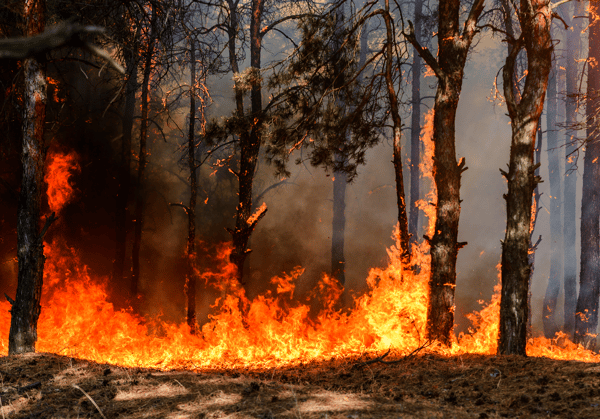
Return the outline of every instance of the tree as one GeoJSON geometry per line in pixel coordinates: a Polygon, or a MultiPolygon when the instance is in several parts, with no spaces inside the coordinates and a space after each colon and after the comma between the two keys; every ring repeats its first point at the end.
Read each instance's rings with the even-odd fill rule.
{"type": "Polygon", "coordinates": [[[438,51],[437,58],[427,49],[422,47],[417,40],[412,26],[406,35],[424,61],[434,72],[438,80],[434,109],[433,137],[434,149],[434,180],[438,193],[436,211],[435,234],[427,239],[430,245],[431,261],[431,271],[429,283],[429,297],[427,321],[427,336],[447,345],[451,343],[451,335],[454,324],[454,297],[456,281],[456,261],[459,249],[467,243],[458,243],[458,228],[460,212],[460,183],[462,171],[466,170],[464,158],[457,162],[455,147],[455,120],[462,84],[466,59],[474,37],[478,31],[477,24],[483,10],[484,0],[475,0],[471,6],[467,17],[461,30],[459,20],[462,3],[458,0],[440,2],[438,22],[438,51]]]}
{"type": "Polygon", "coordinates": [[[532,198],[535,187],[540,180],[535,174],[534,156],[535,138],[546,92],[552,57],[552,45],[550,31],[552,16],[551,6],[544,0],[521,0],[519,5],[513,4],[519,23],[521,32],[518,38],[509,38],[512,48],[506,59],[503,71],[503,88],[511,123],[512,132],[509,171],[502,171],[508,182],[508,192],[505,196],[507,211],[507,224],[505,238],[502,244],[502,284],[498,354],[526,354],[529,278],[531,269],[528,258],[530,242],[530,229],[532,213],[532,198]],[[527,72],[524,87],[519,101],[513,87],[516,58],[523,48],[527,54],[527,72]]]}
{"type": "MultiPolygon", "coordinates": [[[[44,134],[47,83],[44,64],[35,58],[26,58],[22,63],[24,80],[22,118],[22,159],[23,169],[21,189],[19,200],[17,228],[18,240],[17,254],[18,260],[18,283],[16,295],[11,311],[11,323],[9,337],[9,354],[34,352],[37,339],[37,323],[41,310],[40,302],[42,289],[44,264],[45,260],[43,253],[43,236],[54,219],[54,213],[48,217],[44,228],[40,230],[40,219],[43,188],[45,155],[44,134]]],[[[44,31],[46,19],[46,5],[44,0],[24,0],[23,7],[24,35],[29,36],[39,34],[44,31]]]]}
{"type": "Polygon", "coordinates": [[[159,30],[157,23],[158,12],[156,7],[153,3],[150,9],[150,22],[146,29],[148,29],[144,37],[145,42],[143,56],[144,61],[141,97],[141,108],[139,142],[139,159],[138,163],[136,187],[134,236],[133,240],[131,282],[131,286],[130,293],[135,302],[138,296],[139,289],[140,267],[140,255],[145,198],[142,188],[147,162],[147,145],[149,118],[148,112],[150,84],[150,77],[153,67],[154,50],[157,39],[157,33],[159,30]]]}
{"type": "Polygon", "coordinates": [[[547,288],[543,303],[542,316],[544,327],[544,333],[547,338],[553,338],[559,329],[556,312],[558,297],[561,288],[563,269],[562,264],[563,260],[562,237],[562,174],[560,150],[558,139],[557,122],[557,97],[558,65],[555,58],[548,84],[546,106],[548,165],[549,172],[550,192],[549,203],[550,219],[551,262],[547,288]]]}
{"type": "Polygon", "coordinates": [[[581,48],[581,38],[582,30],[581,17],[585,14],[583,1],[574,1],[571,8],[572,13],[567,13],[566,21],[569,26],[566,37],[566,83],[565,122],[567,129],[565,141],[566,145],[564,153],[565,159],[563,216],[564,256],[564,329],[568,336],[573,336],[575,324],[575,311],[577,299],[576,224],[577,154],[577,109],[579,100],[578,89],[578,61],[581,48]],[[576,16],[572,20],[570,16],[576,16]]]}
{"type": "MultiPolygon", "coordinates": [[[[419,210],[417,202],[420,200],[420,170],[419,172],[421,144],[420,140],[421,128],[421,81],[422,61],[420,55],[414,51],[411,69],[412,76],[411,89],[411,120],[410,143],[410,201],[408,206],[410,210],[409,215],[408,229],[411,243],[416,243],[419,238],[419,210]]],[[[423,7],[423,0],[415,0],[414,5],[414,39],[422,45],[423,7]]]]}
{"type": "Polygon", "coordinates": [[[596,331],[598,323],[598,306],[600,295],[600,193],[599,189],[600,181],[600,136],[598,129],[597,119],[600,108],[600,69],[596,64],[600,58],[600,22],[598,18],[600,11],[600,5],[596,2],[589,2],[589,51],[588,55],[586,103],[587,134],[584,161],[581,218],[581,249],[580,286],[575,313],[574,341],[594,350],[596,343],[596,331]]]}
{"type": "MultiPolygon", "coordinates": [[[[235,217],[235,227],[227,229],[231,236],[233,245],[229,260],[236,266],[238,283],[245,285],[244,265],[250,250],[248,246],[250,238],[256,226],[267,210],[266,203],[256,208],[253,201],[254,179],[264,134],[265,110],[262,91],[263,87],[261,69],[263,38],[281,24],[305,14],[284,14],[279,18],[272,17],[286,7],[302,7],[296,2],[279,2],[276,8],[265,7],[265,0],[251,0],[249,10],[238,0],[217,0],[206,3],[215,11],[215,29],[220,29],[226,33],[229,69],[234,75],[235,109],[232,116],[222,123],[216,120],[207,125],[206,138],[211,143],[233,141],[239,153],[238,168],[231,168],[238,181],[238,201],[235,217]],[[243,61],[244,45],[238,46],[238,38],[248,41],[250,50],[250,66],[243,70],[240,65],[243,61]],[[249,34],[243,32],[246,16],[249,20],[249,34]],[[249,91],[250,103],[249,109],[245,104],[245,95],[249,91]]],[[[311,1],[304,2],[309,8],[311,1]]]]}

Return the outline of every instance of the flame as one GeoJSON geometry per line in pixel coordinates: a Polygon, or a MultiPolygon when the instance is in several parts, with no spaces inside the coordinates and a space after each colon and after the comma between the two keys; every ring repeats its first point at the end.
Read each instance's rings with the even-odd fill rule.
{"type": "MultiPolygon", "coordinates": [[[[430,262],[427,242],[415,246],[413,262],[421,267],[420,271],[405,270],[401,261],[402,250],[392,245],[388,250],[387,267],[371,269],[367,278],[368,292],[355,298],[351,310],[343,311],[337,308],[343,289],[335,279],[324,275],[312,294],[321,301],[321,311],[312,315],[310,307],[292,298],[297,280],[304,272],[300,267],[272,280],[272,290],[249,300],[236,278],[236,267],[229,262],[230,244],[221,244],[213,271],[198,272],[198,276],[221,293],[212,306],[208,321],[193,335],[187,323],[176,324],[164,321],[160,318],[145,319],[128,310],[116,310],[107,293],[107,279],[94,276],[80,261],[77,251],[59,239],[45,245],[46,260],[41,314],[38,324],[37,350],[129,367],[146,367],[166,370],[175,369],[270,368],[391,350],[398,356],[406,355],[427,344],[424,340],[428,300],[427,288],[430,262]]],[[[448,347],[432,345],[423,350],[450,356],[469,353],[496,354],[500,305],[500,283],[491,300],[482,310],[469,316],[473,326],[467,334],[462,334],[448,347]]],[[[569,341],[564,334],[554,339],[536,338],[528,340],[528,355],[595,362],[600,361],[600,356],[569,341]]],[[[0,354],[6,355],[10,318],[8,302],[0,302],[0,354]]],[[[75,161],[64,157],[52,160],[61,162],[48,173],[62,173],[67,182],[75,161]]]]}
{"type": "Polygon", "coordinates": [[[432,107],[426,114],[424,118],[424,126],[422,127],[421,140],[424,146],[424,155],[422,160],[419,165],[419,170],[421,177],[429,180],[430,185],[430,189],[425,199],[417,201],[418,208],[424,212],[429,221],[426,233],[427,237],[433,237],[435,226],[436,215],[437,195],[437,190],[433,176],[433,157],[434,153],[433,132],[434,109],[432,107]]]}
{"type": "Polygon", "coordinates": [[[48,204],[51,212],[59,213],[63,207],[73,199],[73,188],[71,184],[71,177],[74,172],[80,172],[80,167],[77,161],[77,157],[75,153],[67,154],[56,152],[48,154],[48,161],[46,168],[45,182],[47,183],[47,190],[48,204]]]}

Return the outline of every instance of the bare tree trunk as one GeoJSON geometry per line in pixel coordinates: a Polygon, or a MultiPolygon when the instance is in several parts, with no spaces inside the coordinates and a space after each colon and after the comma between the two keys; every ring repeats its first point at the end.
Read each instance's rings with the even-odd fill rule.
{"type": "Polygon", "coordinates": [[[568,16],[584,16],[584,1],[575,1],[573,7],[573,13],[567,13],[567,23],[572,23],[567,33],[566,48],[566,124],[567,128],[565,154],[564,195],[564,220],[563,224],[564,246],[564,330],[569,336],[573,336],[575,325],[575,311],[577,299],[577,270],[576,247],[576,200],[577,178],[576,141],[577,131],[574,127],[577,121],[578,65],[576,60],[580,57],[582,24],[579,18],[571,20],[568,16]]]}
{"type": "Polygon", "coordinates": [[[498,353],[526,355],[529,280],[531,268],[528,257],[532,211],[532,198],[535,187],[539,180],[535,175],[534,155],[535,137],[543,107],[552,57],[552,46],[550,34],[551,12],[547,2],[543,0],[521,0],[517,13],[520,23],[522,36],[515,42],[514,47],[507,57],[503,72],[504,93],[511,120],[512,135],[509,168],[509,173],[503,172],[508,182],[508,192],[505,196],[507,207],[507,224],[505,238],[502,247],[502,286],[500,316],[500,327],[498,353]],[[513,86],[514,67],[517,55],[523,47],[527,53],[527,73],[521,101],[517,102],[513,86]]]}
{"type": "Polygon", "coordinates": [[[600,23],[596,18],[600,12],[600,5],[595,2],[589,2],[589,9],[590,20],[589,33],[588,80],[586,98],[587,135],[584,162],[581,217],[581,256],[580,289],[576,308],[574,341],[592,349],[596,346],[596,332],[598,321],[598,308],[600,289],[600,221],[600,165],[597,161],[600,157],[600,137],[597,120],[600,109],[600,67],[591,63],[598,63],[600,59],[600,23]]]}
{"type": "Polygon", "coordinates": [[[542,315],[544,327],[544,333],[547,338],[553,338],[560,329],[556,315],[557,303],[562,281],[561,277],[563,272],[562,225],[561,213],[562,207],[562,175],[560,149],[558,141],[557,122],[557,76],[558,66],[554,60],[554,67],[549,80],[546,103],[547,103],[546,117],[547,123],[547,142],[549,171],[550,193],[549,201],[550,219],[551,261],[547,288],[543,304],[542,315]]]}
{"type": "Polygon", "coordinates": [[[196,288],[197,280],[195,267],[196,257],[195,237],[196,233],[196,222],[195,218],[196,214],[197,186],[197,173],[195,154],[196,149],[195,138],[196,102],[196,93],[195,88],[196,82],[195,41],[193,38],[190,42],[191,81],[190,88],[190,116],[188,138],[188,165],[190,173],[190,199],[187,212],[188,218],[187,269],[186,294],[187,294],[187,322],[193,334],[196,330],[196,288]]]}
{"type": "Polygon", "coordinates": [[[135,221],[134,230],[134,237],[132,253],[132,264],[131,287],[130,291],[134,304],[138,299],[140,275],[140,255],[145,199],[145,195],[143,189],[145,170],[147,163],[147,148],[148,114],[149,95],[150,85],[150,77],[152,69],[152,61],[156,39],[156,34],[157,12],[153,4],[149,31],[147,48],[145,54],[144,72],[143,76],[141,100],[140,139],[139,158],[136,187],[135,221]]]}
{"type": "MultiPolygon", "coordinates": [[[[420,55],[415,52],[413,56],[413,62],[411,67],[412,77],[411,89],[412,93],[411,130],[410,153],[410,201],[409,205],[410,211],[409,215],[408,230],[410,239],[410,243],[416,243],[419,238],[419,209],[417,203],[420,198],[420,170],[419,172],[421,144],[420,140],[421,126],[421,98],[420,94],[422,61],[420,55]]],[[[423,0],[415,0],[414,23],[414,32],[416,41],[421,43],[422,21],[422,14],[423,0]]]]}
{"type": "MultiPolygon", "coordinates": [[[[236,212],[236,225],[234,230],[229,230],[233,240],[233,249],[230,258],[237,268],[237,273],[240,284],[244,285],[244,263],[249,252],[248,241],[257,223],[266,211],[266,207],[262,207],[257,214],[253,214],[252,189],[261,142],[260,133],[262,126],[262,87],[260,81],[256,80],[251,89],[251,113],[249,117],[252,122],[251,132],[240,134],[240,166],[238,175],[239,185],[239,202],[236,212]]],[[[250,27],[250,56],[251,66],[257,73],[261,67],[261,50],[262,40],[261,25],[264,6],[264,0],[253,0],[250,27]]],[[[231,11],[233,32],[230,32],[229,45],[233,72],[239,72],[235,55],[235,35],[234,16],[238,13],[231,11]]],[[[244,116],[242,91],[236,90],[236,110],[239,116],[244,116]]]]}
{"type": "MultiPolygon", "coordinates": [[[[393,60],[393,43],[395,42],[393,32],[391,17],[389,9],[389,0],[385,1],[385,13],[384,17],[386,26],[386,51],[385,76],[388,94],[388,99],[390,107],[390,112],[393,125],[393,161],[395,173],[397,205],[398,209],[398,239],[401,251],[401,258],[405,267],[410,268],[410,249],[408,223],[405,195],[403,170],[401,141],[402,135],[402,123],[399,108],[397,95],[394,86],[392,74],[393,60]]],[[[410,211],[415,211],[415,207],[410,211]]]]}
{"type": "Polygon", "coordinates": [[[428,65],[432,68],[438,79],[438,84],[434,107],[433,141],[434,145],[434,180],[438,193],[438,198],[434,236],[427,239],[430,245],[431,265],[427,326],[427,336],[447,345],[451,343],[452,330],[454,325],[454,297],[456,282],[456,261],[459,249],[466,244],[457,242],[460,211],[460,185],[461,173],[465,170],[464,159],[457,163],[455,148],[455,117],[461,90],[466,59],[476,30],[476,25],[483,9],[483,0],[476,0],[472,5],[462,31],[459,22],[461,4],[460,0],[452,0],[439,3],[438,42],[438,58],[433,57],[428,49],[422,48],[414,38],[414,31],[409,34],[408,38],[428,65]]]}
{"type": "MultiPolygon", "coordinates": [[[[137,77],[137,46],[130,51],[125,51],[126,72],[128,76],[125,88],[125,102],[122,120],[122,127],[121,148],[120,155],[121,159],[119,171],[119,184],[116,199],[115,222],[115,258],[113,262],[113,271],[112,276],[114,284],[121,284],[124,280],[124,275],[126,255],[128,226],[128,219],[127,208],[129,200],[130,187],[131,183],[131,169],[132,133],[136,99],[135,96],[138,88],[137,77]]],[[[138,44],[135,41],[134,46],[138,44]]]]}
{"type": "MultiPolygon", "coordinates": [[[[43,234],[40,230],[40,217],[44,177],[45,146],[43,140],[46,109],[47,89],[45,66],[33,58],[28,58],[23,61],[24,84],[22,121],[23,143],[22,159],[23,171],[18,211],[17,230],[18,283],[16,295],[11,311],[11,322],[9,336],[9,354],[34,352],[37,339],[37,323],[41,310],[40,300],[42,291],[43,273],[45,258],[43,254],[43,234]]],[[[46,17],[46,5],[44,0],[24,0],[25,36],[43,33],[46,17]]],[[[53,214],[49,221],[53,219],[53,214]]]]}
{"type": "MultiPolygon", "coordinates": [[[[347,174],[342,171],[335,171],[333,183],[333,209],[332,232],[331,263],[332,264],[331,273],[333,278],[337,279],[342,286],[345,284],[345,260],[344,251],[345,227],[346,221],[345,214],[346,202],[347,174]]],[[[336,158],[344,158],[340,156],[336,158]]]]}

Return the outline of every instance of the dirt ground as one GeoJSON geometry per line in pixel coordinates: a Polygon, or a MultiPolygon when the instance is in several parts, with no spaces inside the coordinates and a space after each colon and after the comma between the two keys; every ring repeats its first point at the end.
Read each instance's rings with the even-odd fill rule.
{"type": "Polygon", "coordinates": [[[2,418],[272,418],[489,418],[503,417],[540,418],[545,417],[600,418],[600,365],[571,361],[557,361],[543,358],[464,356],[448,358],[425,354],[394,360],[392,354],[382,360],[395,363],[372,362],[373,356],[356,359],[342,359],[264,371],[236,370],[214,371],[176,371],[166,372],[144,369],[130,369],[48,354],[35,354],[25,356],[0,358],[0,394],[2,418]]]}

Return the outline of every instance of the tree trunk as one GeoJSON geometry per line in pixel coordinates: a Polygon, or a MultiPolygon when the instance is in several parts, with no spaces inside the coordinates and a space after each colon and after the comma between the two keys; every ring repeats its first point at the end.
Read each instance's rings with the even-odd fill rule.
{"type": "Polygon", "coordinates": [[[550,192],[549,202],[550,218],[550,230],[551,252],[550,274],[548,280],[548,284],[543,304],[542,315],[545,336],[552,339],[560,329],[556,315],[557,303],[562,281],[561,277],[563,272],[562,229],[561,211],[562,203],[562,177],[560,149],[558,141],[557,122],[557,78],[558,66],[555,60],[553,70],[550,77],[548,86],[546,119],[547,123],[547,140],[550,192]]]}
{"type": "MultiPolygon", "coordinates": [[[[229,230],[233,240],[233,250],[229,259],[237,266],[237,274],[239,283],[245,286],[244,273],[244,266],[246,258],[249,252],[248,241],[257,223],[266,211],[266,207],[261,207],[258,213],[253,215],[252,189],[260,147],[260,133],[262,126],[262,89],[261,82],[257,80],[251,88],[251,112],[248,116],[252,122],[250,132],[240,135],[240,164],[238,176],[239,184],[239,201],[236,211],[236,223],[235,230],[229,230]]],[[[250,27],[250,56],[251,66],[257,73],[261,67],[261,50],[262,40],[261,25],[264,6],[264,0],[253,0],[250,27]]],[[[237,60],[235,56],[235,24],[229,38],[230,58],[232,62],[232,70],[237,73],[237,60]]],[[[242,92],[236,89],[236,110],[239,116],[244,116],[242,92]]],[[[231,10],[232,26],[237,20],[237,11],[231,10]]]]}
{"type": "Polygon", "coordinates": [[[396,190],[398,213],[398,240],[401,251],[401,259],[405,267],[410,268],[410,249],[408,224],[405,195],[401,144],[402,126],[397,95],[394,86],[392,74],[393,68],[393,43],[395,42],[393,32],[392,21],[389,9],[389,0],[386,0],[385,5],[386,42],[385,75],[391,117],[393,125],[393,160],[395,175],[396,190]]]}
{"type": "Polygon", "coordinates": [[[566,48],[566,84],[565,115],[567,130],[566,134],[564,192],[564,220],[563,225],[564,247],[564,330],[569,336],[573,336],[575,324],[575,311],[577,299],[577,270],[576,247],[576,204],[577,172],[576,143],[577,131],[574,127],[577,122],[578,65],[577,60],[580,56],[582,29],[581,19],[570,19],[569,16],[581,16],[585,13],[583,1],[575,1],[573,7],[573,14],[567,13],[567,23],[572,23],[567,33],[566,48]]]}
{"type": "Polygon", "coordinates": [[[156,31],[157,13],[153,4],[151,12],[151,20],[149,29],[147,48],[145,52],[145,60],[142,86],[141,99],[140,135],[139,154],[139,159],[137,175],[136,190],[135,216],[134,235],[132,254],[132,263],[131,286],[130,292],[132,300],[135,305],[138,298],[140,277],[140,255],[145,199],[145,195],[143,191],[144,176],[147,163],[147,134],[149,122],[148,119],[148,113],[150,82],[150,77],[152,69],[152,60],[155,46],[156,36],[156,31]]]}
{"type": "MultiPolygon", "coordinates": [[[[413,56],[413,60],[411,68],[412,76],[411,90],[412,94],[411,129],[410,152],[410,193],[408,230],[411,244],[417,242],[419,238],[419,209],[417,203],[420,198],[420,170],[419,172],[421,144],[420,140],[421,126],[421,99],[420,95],[421,75],[422,60],[419,54],[415,52],[413,56]]],[[[414,30],[416,42],[421,42],[422,22],[422,14],[423,0],[415,0],[414,23],[414,30]]]]}
{"type": "Polygon", "coordinates": [[[509,354],[526,355],[529,280],[531,267],[528,260],[533,192],[539,180],[535,175],[534,155],[535,137],[543,107],[552,57],[552,46],[550,34],[551,12],[547,2],[543,0],[521,0],[517,13],[521,28],[522,36],[508,56],[503,71],[504,92],[511,121],[512,138],[510,154],[509,173],[503,172],[508,182],[508,192],[505,196],[507,208],[507,223],[505,239],[502,245],[502,286],[498,354],[509,354]],[[527,53],[527,72],[523,94],[520,101],[516,100],[513,84],[515,61],[518,53],[524,47],[527,53]]]}
{"type": "MultiPolygon", "coordinates": [[[[40,231],[40,216],[44,177],[45,146],[43,140],[46,109],[47,89],[45,66],[34,58],[28,58],[23,61],[24,84],[22,121],[23,143],[22,159],[23,171],[18,210],[17,231],[18,282],[16,296],[11,311],[11,322],[9,336],[9,355],[34,352],[37,339],[37,323],[41,310],[40,303],[43,279],[43,271],[45,259],[43,252],[43,235],[40,231]]],[[[42,33],[45,26],[46,13],[45,0],[24,0],[25,36],[42,33]]]]}
{"type": "Polygon", "coordinates": [[[452,340],[452,331],[454,324],[454,297],[456,281],[456,262],[458,251],[464,244],[457,241],[460,210],[460,184],[461,174],[464,169],[464,159],[457,163],[455,148],[455,117],[461,90],[465,64],[469,49],[476,31],[476,24],[483,10],[483,0],[476,0],[471,6],[468,17],[460,30],[460,18],[461,4],[459,0],[440,2],[438,25],[438,58],[433,57],[429,50],[421,47],[414,37],[414,29],[408,35],[409,40],[417,50],[426,63],[437,75],[438,83],[434,107],[434,120],[433,133],[434,151],[433,164],[434,180],[438,193],[434,236],[427,239],[430,245],[431,263],[427,326],[428,338],[449,345],[452,340]]]}
{"type": "Polygon", "coordinates": [[[588,79],[586,97],[587,137],[584,161],[581,218],[581,256],[580,289],[576,308],[574,341],[592,349],[596,346],[596,332],[598,321],[598,308],[600,288],[600,203],[599,199],[600,171],[600,136],[597,131],[597,116],[600,109],[600,67],[591,63],[598,63],[600,59],[600,22],[595,18],[600,12],[600,4],[590,1],[589,8],[590,21],[589,35],[588,79]]]}
{"type": "Polygon", "coordinates": [[[196,330],[196,286],[197,280],[195,266],[196,257],[195,238],[195,233],[196,225],[195,214],[197,195],[197,181],[195,153],[196,148],[195,139],[196,99],[195,95],[196,75],[195,48],[195,41],[193,38],[190,42],[191,82],[190,87],[190,116],[188,138],[188,165],[190,173],[190,199],[187,213],[188,217],[187,270],[186,292],[187,296],[187,322],[193,334],[196,330]]]}
{"type": "MultiPolygon", "coordinates": [[[[331,270],[333,278],[337,279],[342,286],[345,284],[345,263],[344,248],[345,226],[346,220],[345,216],[347,179],[347,174],[342,171],[334,171],[333,190],[333,209],[332,232],[331,262],[332,266],[331,270]]],[[[344,158],[340,156],[336,158],[344,158]]]]}
{"type": "MultiPolygon", "coordinates": [[[[122,127],[121,148],[120,155],[121,159],[119,171],[119,184],[116,199],[115,222],[115,258],[113,262],[113,271],[112,276],[114,284],[122,284],[124,281],[124,275],[126,255],[128,226],[128,208],[131,179],[131,168],[132,134],[134,116],[136,99],[135,96],[138,88],[137,77],[137,47],[133,47],[131,51],[126,49],[125,54],[126,70],[128,76],[125,88],[125,102],[122,120],[122,127]]],[[[137,41],[132,44],[137,46],[137,41]]]]}

